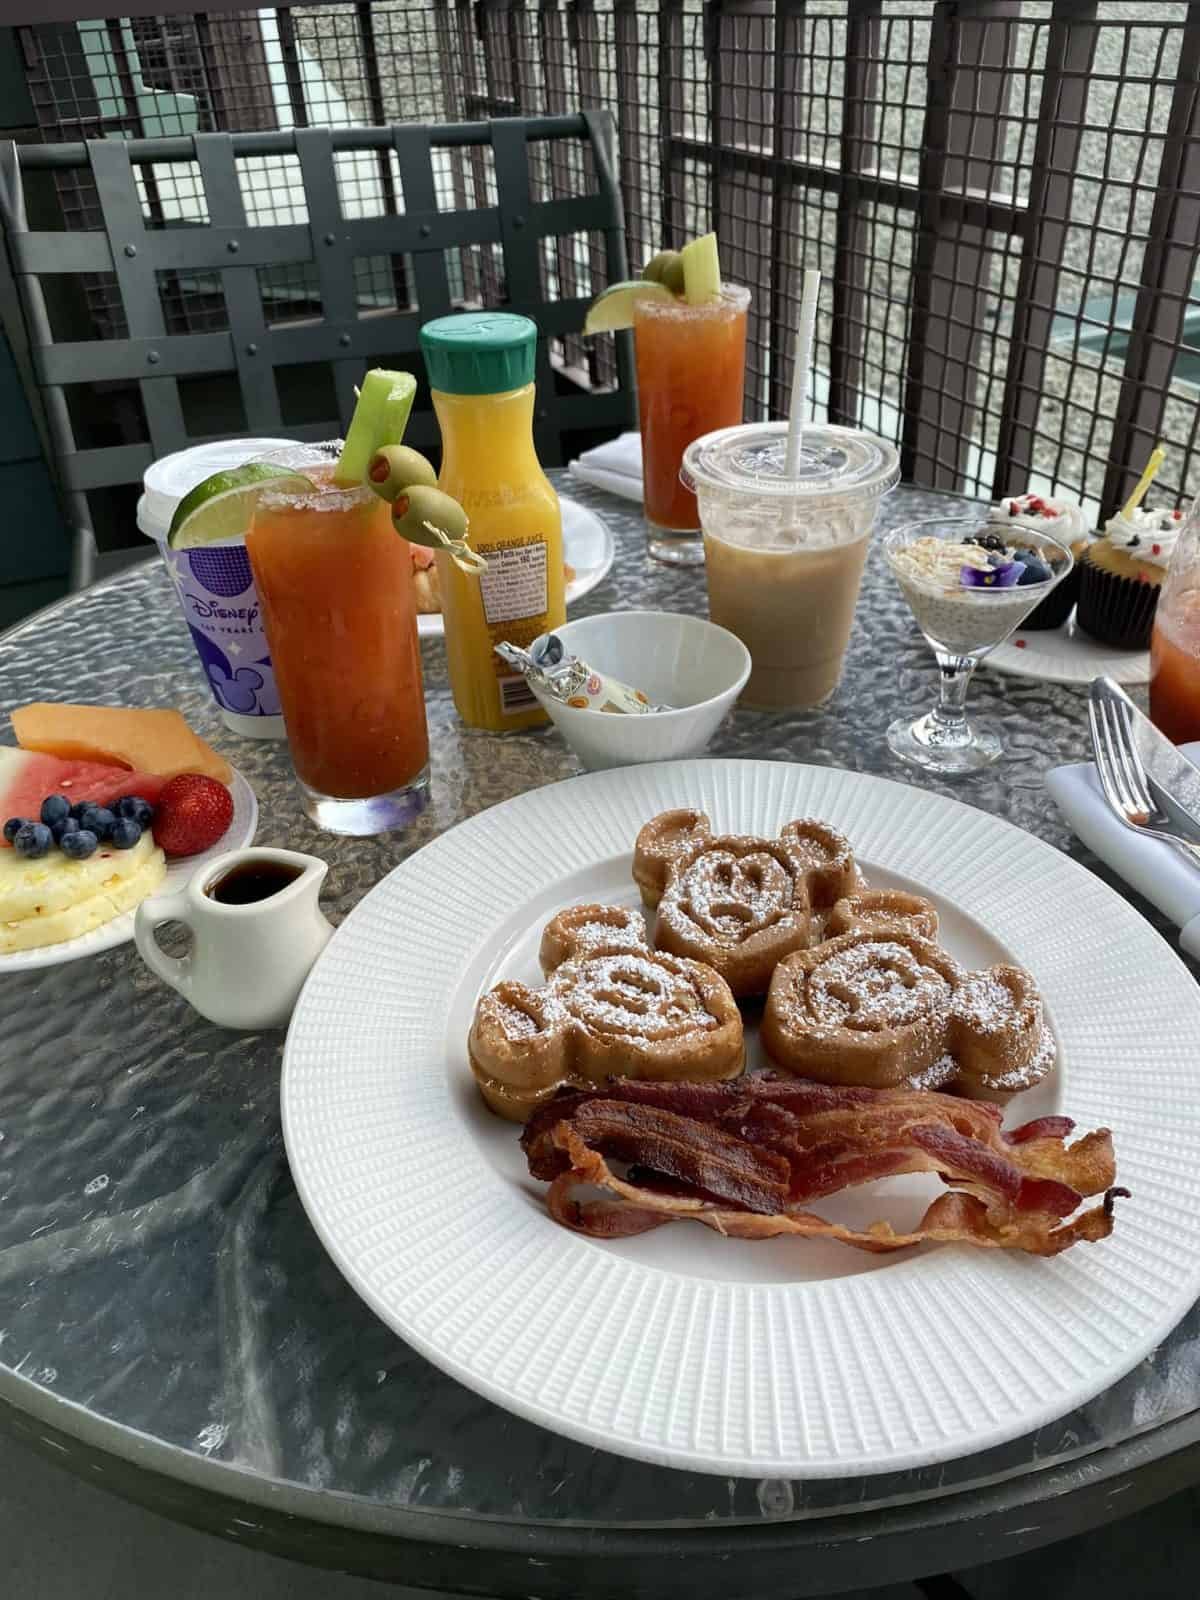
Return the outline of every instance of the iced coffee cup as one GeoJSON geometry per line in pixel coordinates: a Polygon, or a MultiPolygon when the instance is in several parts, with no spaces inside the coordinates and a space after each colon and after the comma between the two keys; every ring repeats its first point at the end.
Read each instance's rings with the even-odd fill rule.
{"type": "Polygon", "coordinates": [[[697,497],[704,544],[711,620],[735,633],[749,649],[754,664],[740,703],[761,708],[811,707],[824,700],[839,683],[870,538],[881,498],[899,481],[899,456],[894,446],[856,429],[815,425],[805,428],[799,470],[794,476],[785,475],[786,422],[735,426],[701,437],[686,450],[682,475],[697,497]]]}

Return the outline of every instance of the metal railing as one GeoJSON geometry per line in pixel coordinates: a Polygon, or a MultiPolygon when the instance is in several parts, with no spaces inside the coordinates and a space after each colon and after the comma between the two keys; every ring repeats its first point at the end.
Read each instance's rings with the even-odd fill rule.
{"type": "MultiPolygon", "coordinates": [[[[709,0],[434,0],[388,1],[24,28],[20,31],[43,138],[501,116],[608,107],[618,124],[618,164],[632,261],[715,225],[728,275],[754,290],[746,403],[749,415],[780,414],[790,387],[790,348],[802,265],[824,273],[812,388],[819,411],[898,439],[906,474],[917,482],[987,495],[1059,487],[1107,514],[1128,491],[1160,438],[1169,456],[1157,484],[1163,500],[1199,492],[1200,303],[1195,286],[1200,239],[1200,4],[1099,0],[709,0]]],[[[560,242],[556,270],[563,294],[601,278],[588,240],[560,242]]],[[[458,205],[487,203],[489,174],[466,158],[448,167],[445,182],[458,205]]],[[[488,260],[466,264],[463,294],[498,300],[505,288],[488,260]]],[[[568,193],[577,176],[563,155],[534,173],[545,197],[568,193]]],[[[380,167],[383,209],[403,210],[403,198],[380,167]]],[[[87,212],[87,194],[63,194],[68,221],[87,212]]]]}

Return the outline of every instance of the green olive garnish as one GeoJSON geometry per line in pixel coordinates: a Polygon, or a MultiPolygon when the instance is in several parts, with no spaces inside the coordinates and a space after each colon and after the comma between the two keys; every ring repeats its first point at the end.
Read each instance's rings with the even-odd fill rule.
{"type": "MultiPolygon", "coordinates": [[[[656,253],[643,269],[642,278],[647,281],[662,283],[674,292],[681,292],[666,281],[665,273],[680,261],[680,252],[668,250],[656,253]]],[[[682,286],[682,277],[680,277],[680,286],[682,286]]]]}
{"type": "Polygon", "coordinates": [[[414,484],[405,488],[392,505],[392,520],[397,532],[412,543],[435,549],[444,548],[443,543],[424,525],[429,524],[441,530],[449,540],[463,540],[467,536],[469,520],[461,505],[451,497],[436,488],[421,484],[414,484]]]}
{"type": "Polygon", "coordinates": [[[683,296],[685,287],[685,277],[682,257],[679,252],[670,252],[671,259],[667,262],[662,271],[661,284],[676,296],[683,296]]]}
{"type": "Polygon", "coordinates": [[[433,487],[437,484],[437,475],[431,463],[415,449],[401,445],[385,446],[377,451],[369,463],[367,481],[376,494],[392,504],[410,485],[433,487]]]}

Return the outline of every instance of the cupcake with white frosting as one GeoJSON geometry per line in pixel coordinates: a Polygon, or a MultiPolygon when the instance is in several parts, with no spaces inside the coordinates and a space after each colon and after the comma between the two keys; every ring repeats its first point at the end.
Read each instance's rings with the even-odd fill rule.
{"type": "Polygon", "coordinates": [[[1080,563],[1080,591],[1077,618],[1081,627],[1100,642],[1119,648],[1148,649],[1159,594],[1184,521],[1182,510],[1147,510],[1139,506],[1119,513],[1106,522],[1102,537],[1090,545],[1080,563]]]}
{"type": "Polygon", "coordinates": [[[993,504],[988,512],[988,525],[1009,543],[1020,546],[1022,529],[1048,534],[1059,543],[1070,548],[1077,565],[1022,622],[1021,631],[1040,631],[1059,627],[1066,622],[1078,598],[1080,585],[1079,570],[1082,556],[1094,538],[1079,502],[1060,496],[1045,496],[1031,492],[1023,495],[1005,497],[993,504]]]}

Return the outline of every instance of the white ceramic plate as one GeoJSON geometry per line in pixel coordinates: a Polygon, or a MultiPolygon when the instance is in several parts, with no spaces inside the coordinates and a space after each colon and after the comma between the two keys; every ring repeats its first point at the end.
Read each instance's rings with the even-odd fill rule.
{"type": "MultiPolygon", "coordinates": [[[[1200,1059],[1200,988],[1166,944],[1125,901],[1062,853],[975,808],[872,776],[778,763],[699,760],[602,772],[544,788],[483,812],[420,850],[377,886],[342,925],[310,976],[287,1036],[282,1091],[283,1124],[291,1167],[310,1218],[342,1273],[385,1323],[450,1375],[508,1409],[587,1444],[679,1468],[768,1477],[846,1476],[911,1468],[988,1448],[1075,1408],[1125,1374],[1161,1340],[1200,1294],[1200,1059]],[[734,1241],[682,1222],[634,1239],[597,1243],[558,1228],[543,1210],[544,1187],[528,1178],[514,1127],[485,1111],[469,1073],[464,1040],[477,995],[505,975],[536,981],[539,930],[564,903],[637,900],[629,879],[632,840],[644,819],[679,804],[704,807],[718,830],[774,834],[786,819],[816,814],[845,829],[875,883],[918,888],[939,904],[946,945],[973,965],[1009,956],[1033,969],[1061,1048],[1058,1070],[1009,1109],[1010,1121],[1066,1108],[1083,1128],[1113,1127],[1121,1182],[1132,1188],[1111,1239],[1046,1261],[955,1245],[875,1257],[826,1241],[734,1241]]],[[[821,1212],[850,1219],[914,1220],[940,1185],[916,1175],[822,1202],[821,1212]]]]}
{"type": "MultiPolygon", "coordinates": [[[[39,948],[0,955],[0,974],[54,966],[86,957],[132,941],[136,908],[75,939],[39,948]]],[[[155,892],[163,893],[182,889],[194,872],[225,852],[244,847],[252,842],[257,828],[258,808],[255,794],[246,778],[235,767],[230,786],[234,807],[233,818],[224,836],[209,850],[168,864],[165,878],[155,892]]]]}
{"type": "MultiPolygon", "coordinates": [[[[569,605],[596,587],[608,573],[614,560],[614,541],[610,528],[594,511],[564,496],[560,496],[563,527],[564,561],[575,570],[574,576],[566,585],[566,601],[569,605]]],[[[420,637],[442,637],[444,633],[444,620],[440,613],[418,616],[418,632],[420,637]]]]}
{"type": "Polygon", "coordinates": [[[1042,631],[1017,631],[985,659],[983,665],[1006,674],[1065,684],[1088,684],[1097,676],[1106,675],[1125,685],[1142,685],[1149,681],[1149,652],[1116,650],[1094,640],[1077,626],[1073,611],[1066,624],[1057,629],[1042,631]]]}

